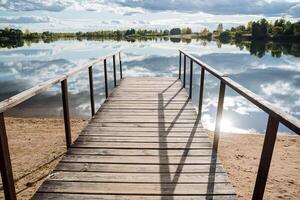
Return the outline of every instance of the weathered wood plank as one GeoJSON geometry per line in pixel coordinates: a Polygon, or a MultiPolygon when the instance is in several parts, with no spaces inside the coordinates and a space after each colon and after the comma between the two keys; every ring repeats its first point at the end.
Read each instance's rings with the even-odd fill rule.
{"type": "MultiPolygon", "coordinates": [[[[102,195],[88,194],[78,194],[58,193],[37,193],[33,199],[34,200],[44,199],[47,200],[59,199],[72,200],[76,199],[77,200],[87,200],[85,199],[94,200],[104,199],[107,200],[160,200],[163,198],[159,195],[106,195],[100,194],[102,195]]],[[[174,195],[170,195],[168,196],[164,196],[163,199],[170,200],[205,200],[209,199],[218,200],[235,200],[237,199],[235,195],[208,195],[210,196],[202,195],[192,195],[184,196],[180,195],[176,196],[174,195]]]]}
{"type": "Polygon", "coordinates": [[[137,136],[141,138],[148,137],[155,137],[174,138],[184,138],[182,139],[191,138],[206,138],[207,136],[208,135],[202,132],[196,132],[192,134],[190,133],[186,133],[178,131],[177,132],[173,131],[158,134],[157,131],[151,131],[145,132],[147,131],[142,132],[134,131],[113,131],[105,130],[101,131],[96,129],[85,129],[81,134],[82,137],[87,136],[92,136],[111,137],[137,137],[137,136]]]}
{"type": "Polygon", "coordinates": [[[149,142],[153,143],[160,142],[163,140],[168,143],[186,143],[189,141],[187,140],[192,140],[192,142],[210,142],[210,140],[208,137],[188,138],[189,137],[184,138],[180,138],[156,137],[107,137],[82,135],[76,140],[83,142],[83,141],[90,142],[94,141],[95,142],[100,142],[98,141],[105,142],[149,142]]]}
{"type": "MultiPolygon", "coordinates": [[[[174,173],[179,170],[182,173],[209,173],[211,170],[211,164],[195,164],[191,165],[183,164],[169,164],[168,167],[164,167],[160,164],[131,164],[121,163],[123,164],[113,163],[89,163],[67,162],[60,162],[57,166],[54,171],[74,171],[100,172],[107,173],[105,172],[126,173],[134,173],[138,172],[143,173],[174,173]]],[[[213,166],[215,173],[223,173],[224,171],[223,167],[217,163],[213,166]]]]}
{"type": "Polygon", "coordinates": [[[162,121],[164,127],[158,123],[154,122],[132,122],[128,123],[116,122],[98,122],[97,120],[93,120],[93,123],[90,124],[90,126],[94,126],[111,127],[134,127],[138,128],[145,127],[156,127],[167,128],[167,126],[171,126],[174,128],[184,128],[195,127],[202,128],[202,125],[195,122],[191,124],[184,122],[185,123],[175,122],[164,122],[162,121]]]}
{"type": "Polygon", "coordinates": [[[230,183],[213,183],[214,188],[213,191],[206,189],[210,186],[206,183],[194,184],[184,184],[178,183],[166,184],[168,183],[160,184],[151,183],[153,184],[129,183],[104,183],[82,182],[73,182],[51,181],[48,180],[40,187],[39,192],[77,193],[86,194],[125,194],[123,195],[132,194],[145,194],[168,195],[193,195],[222,194],[235,194],[235,193],[230,183]]]}
{"type": "Polygon", "coordinates": [[[166,126],[165,128],[151,127],[140,127],[142,126],[136,127],[122,127],[122,129],[118,128],[115,128],[118,126],[107,127],[99,126],[95,124],[90,124],[89,126],[85,128],[84,132],[87,130],[91,131],[102,132],[133,132],[141,134],[139,135],[144,135],[144,134],[149,132],[153,132],[157,135],[155,136],[169,135],[173,135],[169,133],[181,133],[184,135],[183,133],[193,134],[199,132],[203,132],[206,130],[201,127],[201,126],[196,129],[198,130],[196,130],[192,127],[174,127],[166,126]]]}
{"type": "Polygon", "coordinates": [[[162,117],[162,116],[166,117],[167,116],[171,116],[176,117],[177,115],[181,116],[188,115],[192,116],[196,116],[196,114],[194,110],[182,110],[179,112],[175,110],[163,110],[162,112],[158,112],[158,110],[145,110],[141,109],[133,110],[135,109],[130,110],[120,109],[121,110],[115,109],[108,109],[102,108],[100,109],[101,113],[97,113],[96,116],[99,116],[109,114],[114,114],[114,115],[119,113],[120,115],[129,114],[127,115],[132,115],[136,114],[136,116],[157,116],[162,117]]]}
{"type": "Polygon", "coordinates": [[[133,101],[149,101],[158,102],[162,102],[166,103],[170,101],[186,101],[187,96],[165,96],[161,99],[158,99],[157,96],[139,96],[129,95],[131,96],[125,95],[117,95],[111,94],[110,98],[109,96],[107,100],[108,101],[113,100],[118,101],[122,100],[133,101]]]}
{"type": "Polygon", "coordinates": [[[211,162],[212,157],[210,156],[185,156],[179,157],[175,156],[173,157],[166,155],[163,150],[163,152],[161,152],[159,156],[109,156],[87,155],[67,155],[60,161],[65,162],[69,162],[90,163],[125,163],[146,164],[159,164],[163,165],[174,164],[210,164],[211,162]]]}
{"type": "Polygon", "coordinates": [[[172,100],[171,102],[161,101],[149,101],[145,100],[137,102],[131,100],[129,101],[122,101],[118,100],[120,101],[109,101],[104,105],[126,105],[130,106],[132,105],[145,106],[149,105],[154,106],[163,106],[164,108],[169,106],[180,107],[184,106],[185,107],[193,107],[192,103],[189,101],[183,101],[179,100],[175,101],[172,100]]]}
{"type": "Polygon", "coordinates": [[[176,178],[176,183],[207,183],[209,180],[209,176],[214,176],[214,183],[230,183],[230,182],[226,174],[222,173],[211,174],[207,173],[196,173],[192,174],[182,173],[138,173],[140,172],[132,173],[110,173],[88,172],[69,172],[57,171],[52,173],[48,180],[61,181],[71,181],[78,182],[76,181],[85,182],[111,182],[118,183],[122,182],[137,183],[172,183],[176,178]]]}
{"type": "Polygon", "coordinates": [[[193,143],[195,142],[189,143],[169,143],[165,144],[155,143],[132,143],[116,142],[112,143],[102,142],[85,142],[75,141],[73,145],[71,146],[74,148],[78,147],[85,148],[120,148],[133,149],[131,148],[140,149],[186,149],[184,148],[196,149],[211,148],[211,144],[206,142],[202,143],[193,143]]]}
{"type": "MultiPolygon", "coordinates": [[[[161,152],[158,150],[150,150],[122,149],[96,149],[76,148],[69,148],[68,151],[68,155],[94,155],[113,156],[117,156],[115,155],[124,156],[159,156],[161,152]]],[[[187,150],[174,150],[170,149],[172,150],[168,150],[164,153],[169,156],[176,156],[180,157],[185,156],[210,156],[212,152],[212,151],[208,149],[194,150],[195,149],[187,150]]]]}
{"type": "Polygon", "coordinates": [[[104,115],[97,115],[102,117],[100,118],[95,118],[95,121],[103,121],[101,122],[110,121],[115,121],[115,122],[120,120],[127,121],[138,122],[138,121],[143,122],[150,122],[154,123],[163,121],[168,122],[184,120],[188,120],[194,122],[195,122],[195,118],[196,117],[187,115],[171,116],[162,116],[164,115],[158,116],[151,115],[149,116],[140,116],[128,115],[124,114],[122,115],[110,114],[108,113],[107,115],[103,114],[104,115]],[[135,120],[137,120],[136,121],[132,121],[135,120]],[[154,121],[156,122],[151,122],[154,121]],[[104,117],[105,116],[107,117],[104,117]]]}
{"type": "Polygon", "coordinates": [[[141,123],[154,124],[163,123],[167,125],[176,123],[177,124],[195,124],[195,120],[193,119],[182,119],[178,117],[179,118],[166,118],[168,119],[161,118],[157,119],[149,118],[125,118],[127,117],[122,118],[118,118],[110,117],[111,118],[98,119],[92,120],[96,123],[135,123],[141,123]]]}

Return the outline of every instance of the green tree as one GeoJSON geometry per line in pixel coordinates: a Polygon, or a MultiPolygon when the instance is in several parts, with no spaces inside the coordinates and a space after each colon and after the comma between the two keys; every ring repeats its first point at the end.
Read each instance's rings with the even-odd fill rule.
{"type": "Polygon", "coordinates": [[[251,26],[252,32],[252,37],[254,38],[258,38],[263,39],[267,37],[268,35],[268,24],[267,20],[263,18],[263,19],[260,20],[256,22],[252,22],[252,28],[251,26]]]}
{"type": "Polygon", "coordinates": [[[294,28],[293,33],[294,37],[300,37],[300,21],[299,21],[295,23],[294,24],[294,28]]]}
{"type": "Polygon", "coordinates": [[[170,31],[170,35],[180,35],[181,33],[181,29],[179,28],[172,28],[170,31]]]}

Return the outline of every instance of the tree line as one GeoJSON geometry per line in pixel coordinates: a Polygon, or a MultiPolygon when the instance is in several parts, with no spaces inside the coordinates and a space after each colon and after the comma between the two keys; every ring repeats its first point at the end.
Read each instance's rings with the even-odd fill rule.
{"type": "Polygon", "coordinates": [[[63,32],[52,32],[46,31],[41,33],[35,32],[31,32],[28,30],[23,31],[18,29],[8,28],[0,29],[0,47],[13,48],[23,46],[25,42],[28,45],[42,41],[47,43],[62,39],[64,40],[69,39],[75,39],[80,40],[84,39],[91,40],[124,40],[133,42],[135,41],[156,40],[156,38],[161,38],[165,40],[169,38],[172,42],[177,42],[181,41],[188,42],[190,38],[201,39],[209,41],[213,40],[221,44],[234,44],[240,47],[242,46],[247,47],[249,42],[257,40],[267,42],[271,41],[279,43],[286,42],[291,42],[299,44],[300,38],[300,21],[294,22],[287,21],[283,19],[279,19],[269,23],[265,18],[257,21],[250,21],[245,25],[241,25],[228,29],[224,29],[222,24],[218,24],[215,30],[211,31],[206,28],[199,32],[193,32],[190,27],[166,29],[164,30],[130,29],[124,30],[106,30],[86,32],[77,32],[73,33],[63,32]],[[183,35],[189,37],[182,37],[183,35]]]}
{"type": "Polygon", "coordinates": [[[274,22],[275,23],[269,22],[264,18],[257,21],[252,21],[248,22],[246,26],[242,25],[228,29],[224,30],[222,24],[217,25],[217,29],[212,32],[206,29],[197,34],[201,38],[210,40],[213,39],[218,39],[223,42],[228,42],[231,40],[245,41],[250,40],[267,40],[278,41],[295,40],[300,41],[300,21],[294,22],[294,23],[283,19],[279,19],[274,22]]]}
{"type": "Polygon", "coordinates": [[[29,40],[38,38],[45,40],[45,39],[58,38],[95,38],[99,37],[116,38],[126,38],[149,37],[161,37],[191,34],[192,36],[210,40],[214,39],[218,39],[225,42],[231,40],[241,40],[264,39],[271,40],[300,39],[300,21],[292,23],[283,19],[277,19],[274,23],[268,22],[265,18],[257,21],[251,21],[246,25],[242,25],[224,30],[222,24],[219,24],[215,30],[211,31],[206,28],[199,32],[193,32],[190,27],[178,28],[173,28],[170,30],[165,29],[165,30],[130,29],[124,30],[106,30],[86,32],[77,32],[73,33],[63,32],[52,32],[46,31],[41,33],[35,32],[31,32],[28,30],[23,31],[11,28],[0,29],[0,41],[6,40],[27,39],[29,40]]]}

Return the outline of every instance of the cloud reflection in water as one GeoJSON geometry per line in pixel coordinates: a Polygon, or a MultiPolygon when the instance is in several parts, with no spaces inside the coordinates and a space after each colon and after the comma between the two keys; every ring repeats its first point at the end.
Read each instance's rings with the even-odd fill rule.
{"type": "MultiPolygon", "coordinates": [[[[178,73],[178,48],[182,48],[189,52],[193,52],[196,56],[222,72],[229,73],[230,77],[250,90],[277,105],[296,117],[300,119],[300,60],[291,56],[283,56],[279,58],[275,58],[268,54],[261,58],[249,55],[246,51],[241,51],[233,46],[224,45],[220,49],[213,43],[209,43],[203,46],[194,41],[187,45],[182,43],[172,43],[161,41],[147,41],[136,43],[109,41],[59,41],[49,44],[35,44],[31,47],[0,51],[0,101],[70,69],[76,64],[85,62],[89,59],[113,52],[121,46],[123,50],[122,57],[125,76],[171,76],[176,77],[178,73]]],[[[224,110],[223,130],[230,132],[265,132],[267,116],[256,107],[227,87],[224,110]]],[[[60,85],[56,86],[9,111],[7,115],[15,116],[40,117],[58,116],[62,115],[60,85]]],[[[72,117],[88,117],[90,113],[88,74],[86,70],[68,80],[71,112],[72,117]]],[[[215,117],[219,85],[219,81],[210,75],[206,74],[203,112],[203,122],[206,127],[213,129],[215,117]]],[[[104,100],[103,75],[103,64],[94,66],[94,83],[97,106],[104,100]]],[[[193,102],[197,105],[199,90],[199,67],[195,65],[193,85],[193,102]]],[[[109,76],[110,90],[113,86],[112,64],[109,60],[108,65],[110,74],[109,76]]],[[[280,126],[280,131],[287,132],[286,128],[280,126]]]]}

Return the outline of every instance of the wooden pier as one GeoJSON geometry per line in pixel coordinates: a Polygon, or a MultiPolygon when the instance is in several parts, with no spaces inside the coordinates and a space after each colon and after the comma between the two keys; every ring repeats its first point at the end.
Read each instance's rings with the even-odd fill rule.
{"type": "Polygon", "coordinates": [[[35,195],[34,199],[140,199],[203,199],[211,198],[216,199],[236,199],[235,193],[229,179],[220,162],[216,160],[212,153],[212,147],[206,131],[202,126],[197,116],[196,112],[186,93],[182,88],[181,82],[175,78],[126,78],[122,80],[120,86],[115,89],[74,143],[49,177],[43,184],[35,195]]]}
{"type": "Polygon", "coordinates": [[[225,93],[225,88],[229,87],[267,113],[269,117],[260,161],[252,199],[259,200],[263,198],[279,123],[281,123],[300,136],[300,121],[245,88],[227,76],[182,50],[179,50],[179,71],[178,78],[160,77],[141,77],[137,78],[129,77],[123,78],[121,56],[120,52],[93,60],[83,65],[75,67],[67,73],[56,77],[0,102],[0,168],[5,198],[9,200],[17,200],[4,119],[4,112],[57,84],[61,84],[62,101],[67,151],[65,155],[35,194],[33,199],[159,199],[167,200],[184,199],[237,199],[236,195],[228,177],[222,166],[221,161],[217,159],[219,138],[221,131],[220,124],[222,116],[225,93]],[[76,140],[72,143],[68,96],[68,78],[83,70],[88,70],[91,108],[91,114],[92,118],[76,140]],[[205,73],[210,73],[220,81],[215,130],[212,144],[208,136],[208,131],[202,127],[201,120],[205,77],[205,73]],[[105,101],[98,111],[95,107],[93,73],[93,66],[103,61],[105,101]],[[199,102],[197,106],[197,112],[191,101],[192,96],[194,64],[201,71],[199,93],[199,102]],[[114,91],[110,92],[108,85],[108,65],[107,60],[112,58],[112,62],[114,91]],[[190,79],[188,90],[186,90],[186,76],[190,79]],[[116,77],[118,68],[120,77],[116,77]]]}

